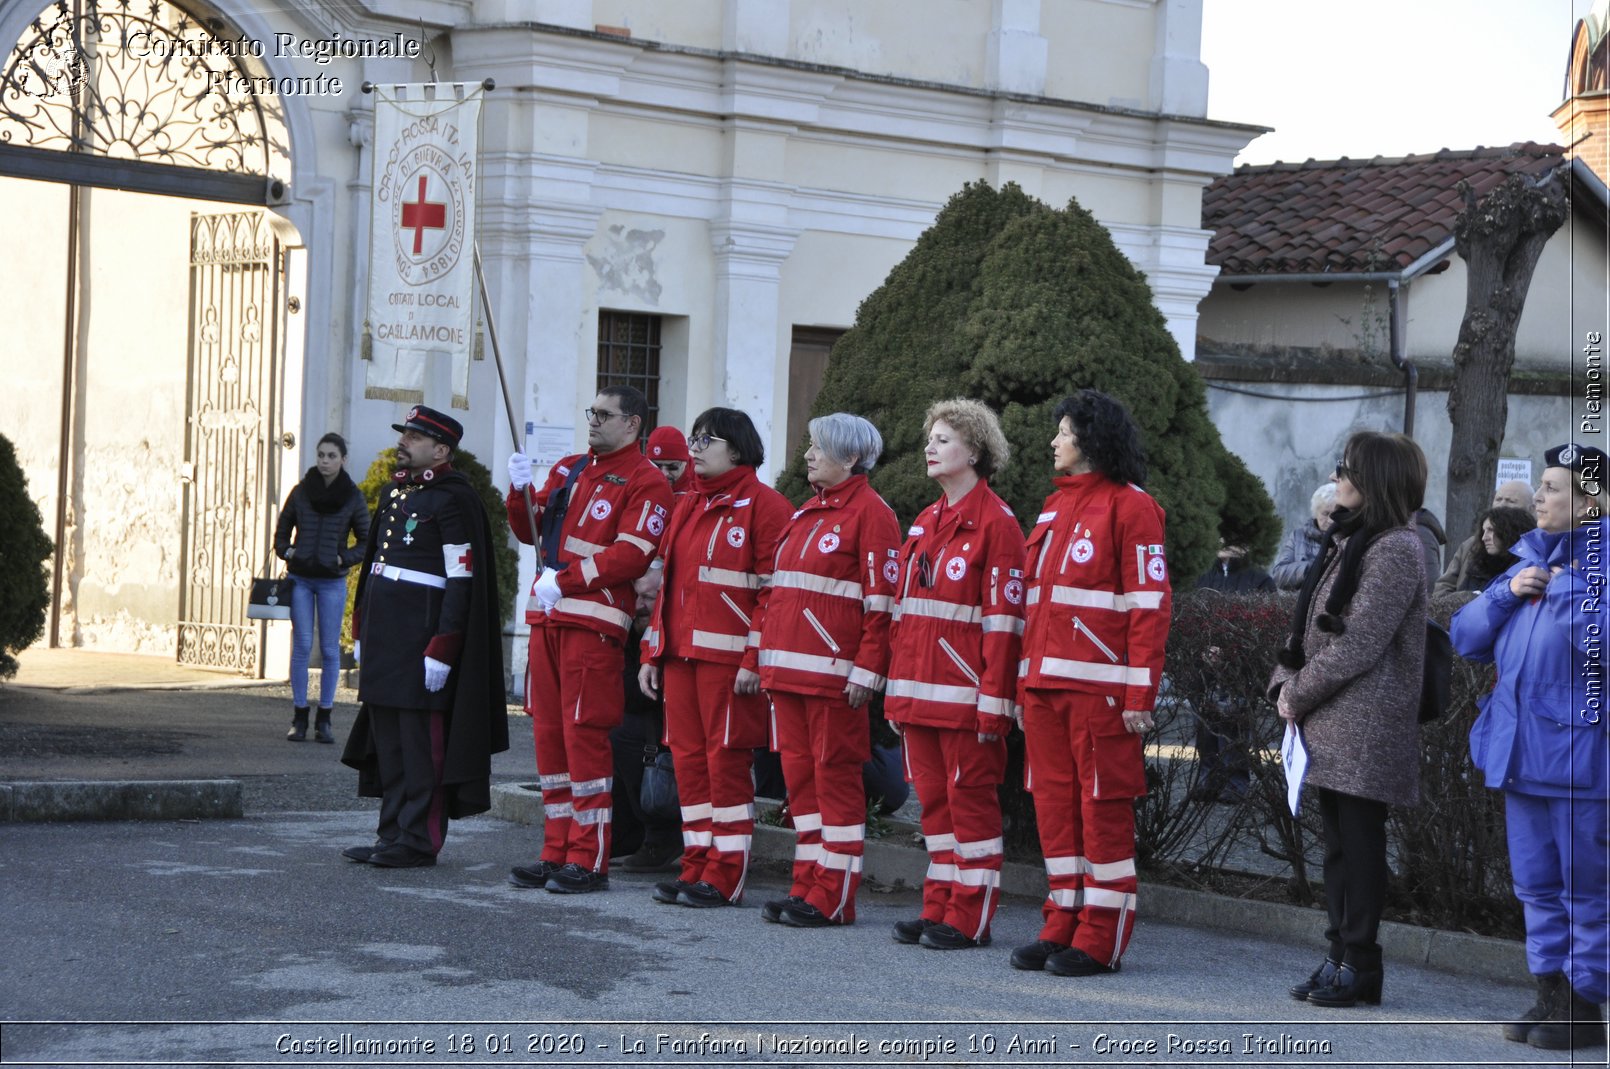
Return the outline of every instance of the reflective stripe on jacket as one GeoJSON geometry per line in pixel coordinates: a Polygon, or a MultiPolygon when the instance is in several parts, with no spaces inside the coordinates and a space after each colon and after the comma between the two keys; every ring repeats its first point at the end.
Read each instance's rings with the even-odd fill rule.
{"type": "MultiPolygon", "coordinates": [[[[632,582],[644,574],[657,551],[669,517],[671,492],[664,476],[642,454],[635,441],[613,453],[593,456],[574,484],[559,538],[561,598],[550,615],[529,603],[525,617],[529,624],[580,627],[624,641],[636,607],[632,582]]],[[[512,532],[520,542],[535,544],[521,493],[511,489],[505,504],[512,532]]],[[[551,493],[563,487],[571,466],[582,458],[579,454],[564,458],[551,469],[543,489],[536,496],[538,522],[551,493]]]]}
{"type": "Polygon", "coordinates": [[[895,585],[899,575],[899,527],[893,511],[869,485],[866,475],[856,475],[835,487],[811,497],[792,517],[776,552],[771,582],[760,598],[762,625],[750,643],[758,645],[758,661],[763,688],[786,692],[836,697],[849,681],[881,692],[884,686],[889,661],[888,630],[895,585]]]}
{"type": "Polygon", "coordinates": [[[753,650],[744,663],[751,631],[759,632],[759,594],[771,575],[777,545],[793,508],[782,494],[761,482],[751,468],[748,476],[726,491],[710,494],[694,491],[679,495],[661,549],[665,567],[664,583],[641,647],[645,662],[658,662],[666,655],[727,664],[742,664],[753,672],[759,664],[753,650]]]}
{"type": "Polygon", "coordinates": [[[1164,549],[1164,511],[1140,488],[1115,482],[1097,473],[1054,478],[1058,490],[1048,497],[1026,544],[1030,581],[1025,599],[1027,616],[1019,675],[1020,685],[1032,688],[1075,690],[1109,696],[1121,701],[1123,709],[1152,710],[1161,675],[1171,609],[1171,593],[1164,549]]]}
{"type": "Polygon", "coordinates": [[[942,499],[918,515],[902,548],[899,590],[893,613],[889,681],[885,694],[885,717],[891,721],[1006,735],[1012,724],[1023,619],[1025,547],[1023,535],[1009,507],[982,481],[952,507],[942,499]]]}

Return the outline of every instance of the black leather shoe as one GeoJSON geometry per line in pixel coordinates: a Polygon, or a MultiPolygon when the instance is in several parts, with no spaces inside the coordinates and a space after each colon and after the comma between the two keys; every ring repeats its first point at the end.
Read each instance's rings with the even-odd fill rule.
{"type": "Polygon", "coordinates": [[[697,908],[715,908],[732,904],[722,892],[705,880],[690,884],[684,883],[677,900],[682,905],[697,908]]]}
{"type": "Polygon", "coordinates": [[[609,890],[608,874],[587,869],[576,863],[567,863],[552,874],[545,885],[547,892],[559,894],[578,894],[609,890]]]}
{"type": "Polygon", "coordinates": [[[761,918],[770,923],[781,923],[782,910],[795,905],[803,904],[804,899],[800,897],[791,895],[784,898],[766,901],[761,910],[761,918]]]}
{"type": "Polygon", "coordinates": [[[527,867],[522,866],[511,868],[508,881],[513,886],[526,889],[545,889],[548,880],[561,866],[557,863],[539,859],[534,865],[527,867]]]}
{"type": "Polygon", "coordinates": [[[834,921],[808,902],[801,902],[787,906],[781,911],[780,920],[785,925],[797,928],[820,928],[836,925],[834,921]]]}
{"type": "Polygon", "coordinates": [[[341,852],[343,857],[356,862],[367,863],[377,851],[388,847],[392,844],[378,843],[373,845],[355,846],[346,848],[341,852]]]}
{"type": "Polygon", "coordinates": [[[1313,991],[1330,985],[1342,963],[1328,956],[1319,968],[1315,970],[1305,982],[1292,986],[1288,991],[1293,999],[1305,1001],[1313,991]]]}
{"type": "Polygon", "coordinates": [[[1339,966],[1335,975],[1327,986],[1314,989],[1306,999],[1311,1005],[1333,1008],[1348,1008],[1360,1003],[1379,1005],[1381,1001],[1383,975],[1380,969],[1361,970],[1345,962],[1339,966]]]}
{"type": "Polygon", "coordinates": [[[634,873],[644,873],[674,871],[679,868],[683,851],[681,845],[673,843],[663,847],[644,846],[614,865],[622,871],[634,873]]]}
{"type": "Polygon", "coordinates": [[[367,859],[369,863],[380,867],[395,868],[430,867],[436,865],[436,855],[420,851],[400,843],[374,850],[367,859]]]}
{"type": "Polygon", "coordinates": [[[287,741],[300,742],[305,740],[308,728],[309,712],[308,707],[293,707],[293,723],[286,736],[287,741]]]}
{"type": "Polygon", "coordinates": [[[925,930],[921,935],[919,941],[921,945],[932,949],[953,950],[989,946],[992,937],[987,933],[976,939],[967,936],[953,926],[946,924],[936,924],[925,930]]]}
{"type": "Polygon", "coordinates": [[[1052,955],[1070,948],[1066,945],[1047,940],[1039,940],[1033,943],[1018,947],[1011,953],[1010,962],[1014,968],[1030,971],[1037,971],[1045,969],[1047,960],[1052,955]]]}
{"type": "Polygon", "coordinates": [[[1117,962],[1109,966],[1096,960],[1078,948],[1070,947],[1050,955],[1045,962],[1045,971],[1054,975],[1068,977],[1082,977],[1120,972],[1122,962],[1117,962]]]}
{"type": "Polygon", "coordinates": [[[917,944],[925,931],[940,923],[921,917],[911,920],[897,921],[893,926],[893,937],[895,941],[904,944],[917,944]]]}
{"type": "Polygon", "coordinates": [[[317,742],[325,744],[333,744],[335,740],[332,730],[331,723],[332,710],[322,708],[317,711],[315,723],[315,737],[317,742]]]}
{"type": "Polygon", "coordinates": [[[681,892],[688,884],[680,880],[657,882],[651,895],[654,901],[663,904],[677,904],[681,892]]]}

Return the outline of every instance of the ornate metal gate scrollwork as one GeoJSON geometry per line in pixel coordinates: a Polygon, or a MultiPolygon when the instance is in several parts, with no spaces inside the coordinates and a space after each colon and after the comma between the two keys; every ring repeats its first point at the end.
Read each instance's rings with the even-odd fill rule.
{"type": "Polygon", "coordinates": [[[251,581],[273,557],[269,521],[276,504],[275,451],[271,441],[278,414],[283,255],[262,211],[192,216],[190,360],[186,458],[190,475],[185,497],[183,573],[178,640],[178,662],[184,664],[233,670],[253,677],[260,675],[262,624],[245,619],[251,581]]]}
{"type": "Polygon", "coordinates": [[[30,23],[0,72],[0,144],[103,156],[142,162],[289,179],[289,149],[281,104],[276,94],[230,90],[240,79],[266,76],[267,70],[256,56],[262,44],[233,31],[220,18],[198,16],[172,0],[56,0],[30,23]]]}

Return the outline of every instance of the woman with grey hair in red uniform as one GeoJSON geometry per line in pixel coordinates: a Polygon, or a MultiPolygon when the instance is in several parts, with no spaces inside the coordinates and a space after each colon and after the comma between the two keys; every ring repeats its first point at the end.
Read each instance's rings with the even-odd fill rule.
{"type": "Polygon", "coordinates": [[[882,438],[871,422],[846,412],[811,419],[805,468],[815,493],[792,515],[778,548],[770,585],[762,592],[760,632],[749,641],[757,645],[761,684],[772,701],[772,747],[780,755],[798,842],[789,896],[766,903],[762,918],[801,929],[853,923],[864,848],[866,803],[861,767],[870,757],[870,726],[864,706],[884,688],[889,658],[888,633],[894,587],[899,574],[899,528],[893,510],[868,484],[868,475],[882,451],[882,438]]]}

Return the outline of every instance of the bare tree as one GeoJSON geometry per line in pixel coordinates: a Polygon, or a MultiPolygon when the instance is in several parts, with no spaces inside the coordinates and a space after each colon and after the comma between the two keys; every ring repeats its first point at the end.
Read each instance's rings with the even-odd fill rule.
{"type": "Polygon", "coordinates": [[[1447,466],[1446,529],[1460,540],[1473,529],[1476,518],[1489,503],[1507,420],[1507,389],[1514,362],[1516,332],[1536,265],[1546,243],[1567,219],[1568,205],[1565,184],[1569,164],[1564,162],[1539,178],[1513,174],[1478,202],[1468,182],[1458,183],[1466,205],[1455,222],[1456,251],[1468,263],[1467,304],[1453,356],[1455,371],[1447,406],[1453,430],[1447,466]]]}

